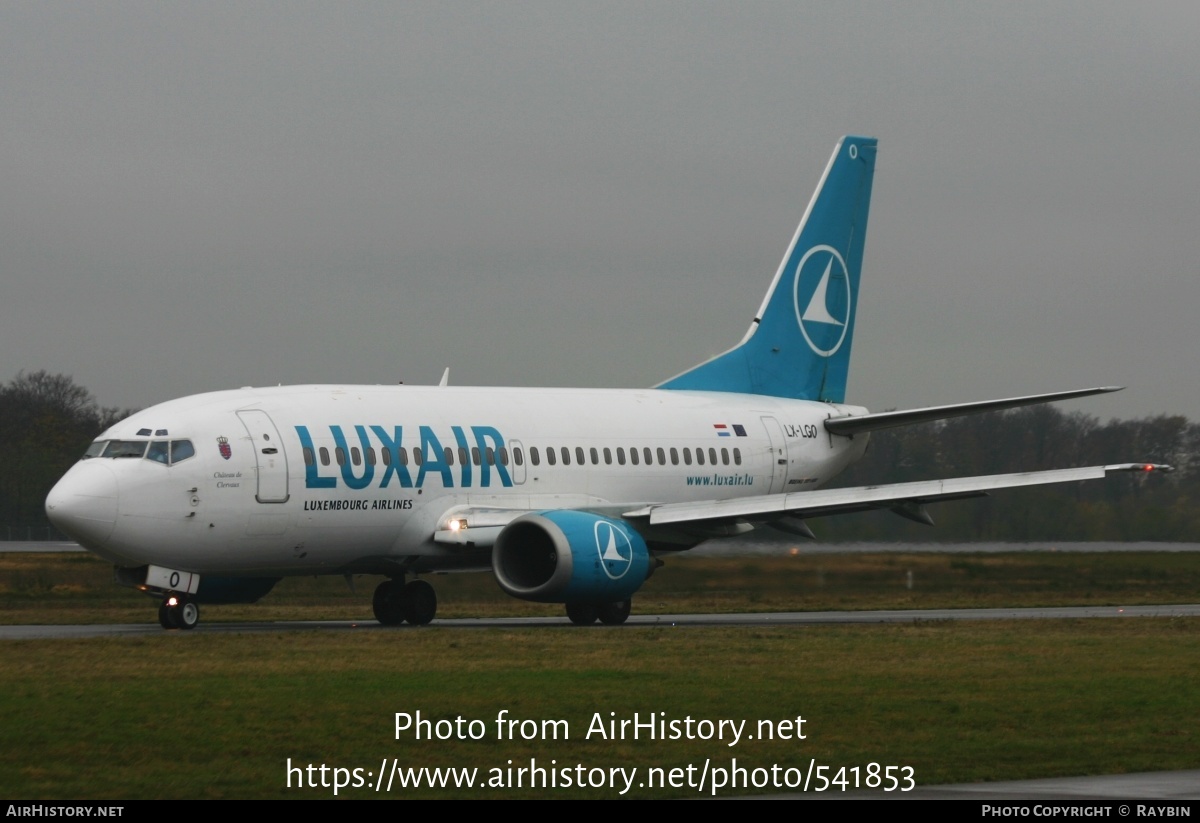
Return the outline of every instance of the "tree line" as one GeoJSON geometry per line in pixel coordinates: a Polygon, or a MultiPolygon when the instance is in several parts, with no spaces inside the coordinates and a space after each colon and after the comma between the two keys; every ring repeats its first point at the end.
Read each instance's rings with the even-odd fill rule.
{"type": "MultiPolygon", "coordinates": [[[[837,479],[838,487],[1140,461],[1172,464],[1177,470],[1171,474],[1121,474],[1097,481],[1001,491],[990,497],[932,505],[928,508],[937,525],[933,529],[884,512],[824,518],[812,523],[821,540],[921,541],[1200,541],[1200,426],[1179,415],[1104,422],[1081,412],[1064,413],[1052,406],[1036,406],[875,432],[864,458],[837,479]]],[[[0,512],[0,526],[46,527],[44,496],[98,434],[133,411],[100,407],[90,392],[68,376],[41,371],[19,374],[0,389],[0,512]]]]}
{"type": "Polygon", "coordinates": [[[0,524],[19,527],[48,527],[44,506],[45,497],[54,484],[79,457],[97,435],[132,411],[100,407],[90,392],[68,376],[38,371],[20,374],[0,388],[0,484],[0,524]]]}
{"type": "Polygon", "coordinates": [[[1098,418],[1079,412],[1066,413],[1048,404],[875,432],[864,458],[837,479],[837,487],[1135,462],[1167,463],[1176,469],[1171,473],[1120,473],[1101,480],[999,491],[988,497],[929,505],[936,527],[910,523],[888,512],[829,518],[814,525],[822,539],[885,541],[1200,541],[1200,426],[1179,415],[1163,415],[1102,423],[1098,418]]]}

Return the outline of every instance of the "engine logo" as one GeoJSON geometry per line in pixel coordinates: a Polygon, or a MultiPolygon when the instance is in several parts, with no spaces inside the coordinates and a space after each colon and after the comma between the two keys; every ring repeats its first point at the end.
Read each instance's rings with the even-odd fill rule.
{"type": "Polygon", "coordinates": [[[633,549],[628,535],[611,522],[597,521],[594,526],[595,543],[598,556],[605,573],[610,579],[619,580],[627,574],[632,565],[633,549]]]}

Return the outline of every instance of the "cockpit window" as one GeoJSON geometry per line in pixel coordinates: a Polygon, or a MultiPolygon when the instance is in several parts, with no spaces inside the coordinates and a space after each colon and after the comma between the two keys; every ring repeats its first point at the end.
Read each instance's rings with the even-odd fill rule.
{"type": "Polygon", "coordinates": [[[169,444],[165,441],[155,441],[151,443],[146,455],[146,459],[165,464],[169,464],[169,444]]]}
{"type": "Polygon", "coordinates": [[[196,453],[190,440],[176,440],[171,442],[171,460],[172,464],[178,463],[191,457],[196,453]]]}
{"type": "Polygon", "coordinates": [[[113,440],[109,441],[103,452],[102,456],[112,458],[140,458],[144,456],[148,444],[147,441],[131,441],[113,440]]]}
{"type": "Polygon", "coordinates": [[[117,440],[100,440],[91,443],[81,459],[101,457],[114,458],[144,458],[165,465],[172,465],[192,457],[196,454],[192,442],[188,440],[160,441],[117,440]]]}

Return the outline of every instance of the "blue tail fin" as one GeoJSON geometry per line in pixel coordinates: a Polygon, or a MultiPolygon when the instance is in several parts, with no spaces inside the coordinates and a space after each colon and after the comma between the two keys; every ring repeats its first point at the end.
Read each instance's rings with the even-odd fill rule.
{"type": "Polygon", "coordinates": [[[722,391],[834,402],[844,402],[877,144],[874,138],[846,136],[838,144],[754,322],[738,346],[659,385],[658,389],[722,391]]]}

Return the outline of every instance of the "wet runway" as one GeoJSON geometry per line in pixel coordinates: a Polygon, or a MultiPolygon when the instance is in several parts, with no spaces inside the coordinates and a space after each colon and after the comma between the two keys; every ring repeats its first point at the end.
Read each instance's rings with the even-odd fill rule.
{"type": "Polygon", "coordinates": [[[1027,811],[993,816],[1024,817],[1103,817],[1114,818],[1151,816],[1138,809],[1139,802],[1154,801],[1154,810],[1171,806],[1170,800],[1190,808],[1191,802],[1200,799],[1200,770],[1181,771],[1036,779],[1006,782],[921,786],[908,793],[868,791],[798,795],[794,794],[770,796],[761,799],[892,800],[966,800],[980,803],[1027,806],[1027,811]],[[1108,814],[1071,813],[1068,809],[1093,809],[1106,806],[1110,809],[1108,814]],[[1056,814],[1051,814],[1051,806],[1060,808],[1056,814]]]}
{"type": "MultiPolygon", "coordinates": [[[[961,620],[1084,619],[1117,619],[1189,617],[1200,616],[1200,604],[1156,605],[1158,606],[952,609],[700,614],[631,615],[624,627],[595,626],[584,630],[617,631],[633,627],[774,626],[865,623],[913,623],[961,620]]],[[[0,640],[84,638],[159,634],[164,630],[155,622],[137,624],[53,625],[0,625],[0,640]]],[[[205,622],[203,621],[191,634],[315,631],[423,631],[426,627],[384,627],[369,619],[361,621],[294,621],[226,623],[205,622]]],[[[497,618],[437,619],[427,628],[505,628],[561,627],[576,630],[565,617],[515,617],[497,618]]]]}

